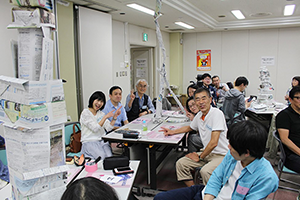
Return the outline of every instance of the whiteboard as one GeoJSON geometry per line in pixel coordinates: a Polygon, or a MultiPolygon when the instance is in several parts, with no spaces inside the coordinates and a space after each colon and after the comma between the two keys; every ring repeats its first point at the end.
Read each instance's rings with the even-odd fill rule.
{"type": "Polygon", "coordinates": [[[81,84],[81,92],[82,96],[83,108],[87,108],[89,98],[93,92],[99,90],[105,93],[107,101],[109,99],[108,95],[108,91],[111,86],[113,81],[112,66],[112,20],[111,15],[97,11],[82,7],[79,7],[79,61],[81,84]]]}

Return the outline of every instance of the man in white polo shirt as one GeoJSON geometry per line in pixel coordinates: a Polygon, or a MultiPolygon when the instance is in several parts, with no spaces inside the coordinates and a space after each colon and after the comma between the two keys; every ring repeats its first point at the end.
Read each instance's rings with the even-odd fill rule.
{"type": "Polygon", "coordinates": [[[212,96],[211,98],[209,90],[203,88],[198,88],[195,92],[194,96],[196,104],[200,111],[195,117],[189,126],[187,126],[174,130],[167,129],[163,128],[164,135],[170,135],[187,132],[194,130],[198,131],[204,146],[204,150],[200,152],[196,152],[190,153],[180,159],[176,162],[176,166],[177,176],[178,181],[183,181],[188,186],[194,185],[193,179],[191,171],[197,167],[202,167],[200,171],[204,184],[206,184],[210,176],[214,170],[222,161],[228,150],[228,140],[226,139],[227,129],[225,118],[223,113],[218,109],[211,106],[212,96]]]}

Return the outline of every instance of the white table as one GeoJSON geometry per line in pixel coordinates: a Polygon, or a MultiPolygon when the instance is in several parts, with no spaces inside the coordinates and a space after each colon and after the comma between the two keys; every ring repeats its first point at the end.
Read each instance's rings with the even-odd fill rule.
{"type": "Polygon", "coordinates": [[[5,187],[0,190],[0,194],[1,200],[3,199],[4,200],[8,200],[12,199],[12,188],[11,184],[7,184],[5,187]]]}
{"type": "MultiPolygon", "coordinates": [[[[127,200],[130,194],[133,184],[135,180],[138,169],[140,162],[141,161],[131,160],[129,165],[134,171],[134,172],[131,176],[130,184],[123,186],[115,185],[117,186],[111,185],[115,190],[120,200],[127,200]]],[[[103,175],[108,175],[113,176],[113,174],[112,170],[104,170],[103,167],[103,162],[102,160],[98,162],[98,169],[96,172],[90,173],[88,172],[84,169],[81,171],[75,179],[75,180],[88,176],[93,176],[97,178],[96,176],[100,174],[103,175]]],[[[76,168],[75,166],[76,165],[69,167],[71,168],[76,168]]],[[[77,168],[81,168],[82,167],[77,167],[77,168]]]]}
{"type": "Polygon", "coordinates": [[[255,104],[251,105],[252,106],[246,110],[245,114],[246,116],[260,123],[266,127],[268,132],[267,148],[269,149],[268,154],[269,158],[275,158],[277,154],[277,151],[278,143],[274,137],[273,136],[273,132],[276,130],[275,121],[276,116],[279,112],[287,107],[285,104],[272,101],[274,102],[270,104],[270,105],[265,108],[267,109],[259,110],[255,109],[255,104]]]}
{"type": "MultiPolygon", "coordinates": [[[[118,195],[120,200],[127,200],[131,191],[138,169],[140,161],[133,161],[131,160],[129,165],[134,171],[131,178],[129,178],[133,181],[131,183],[124,186],[112,186],[115,190],[118,195]]],[[[11,200],[12,198],[12,187],[10,183],[0,190],[0,199],[3,200],[11,200]]],[[[85,171],[85,169],[82,170],[81,171],[82,167],[77,167],[74,165],[70,165],[70,170],[74,169],[78,169],[78,173],[80,173],[76,176],[75,180],[81,178],[86,177],[88,174],[89,173],[85,171]]],[[[104,170],[103,167],[103,161],[99,161],[98,166],[98,170],[95,172],[100,173],[102,172],[106,174],[113,175],[112,170],[104,170]]],[[[59,195],[60,195],[64,192],[62,191],[61,190],[59,195]]],[[[73,181],[69,183],[70,185],[73,181]]]]}
{"type": "MultiPolygon", "coordinates": [[[[108,141],[120,142],[125,143],[131,143],[129,144],[136,143],[143,144],[147,145],[147,157],[148,183],[151,189],[155,190],[157,189],[156,182],[156,169],[164,159],[169,153],[174,146],[178,146],[185,134],[186,133],[179,134],[172,136],[165,137],[162,132],[158,134],[156,134],[159,129],[163,126],[175,126],[180,127],[189,125],[190,122],[176,123],[171,123],[164,121],[162,123],[156,124],[153,123],[153,119],[148,124],[148,133],[145,135],[141,132],[142,133],[138,139],[124,138],[122,134],[114,132],[112,132],[107,135],[102,137],[103,140],[108,141]],[[161,154],[157,159],[156,157],[156,146],[159,146],[164,144],[165,148],[161,154]]],[[[137,124],[136,125],[134,121],[128,124],[119,129],[129,128],[131,130],[137,130],[141,131],[142,127],[142,124],[137,124]]],[[[151,119],[155,118],[153,114],[149,114],[139,118],[141,122],[144,119],[151,119]]],[[[128,145],[125,145],[125,154],[130,157],[128,147],[128,145]]],[[[168,117],[163,118],[167,119],[168,117]]]]}

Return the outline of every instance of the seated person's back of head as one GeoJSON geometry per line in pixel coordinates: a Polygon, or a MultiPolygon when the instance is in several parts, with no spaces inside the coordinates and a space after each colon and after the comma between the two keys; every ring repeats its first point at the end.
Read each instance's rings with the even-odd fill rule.
{"type": "Polygon", "coordinates": [[[93,177],[86,177],[77,180],[70,185],[64,193],[61,198],[61,200],[118,200],[118,197],[116,193],[113,188],[109,186],[109,185],[98,179],[93,177]]]}

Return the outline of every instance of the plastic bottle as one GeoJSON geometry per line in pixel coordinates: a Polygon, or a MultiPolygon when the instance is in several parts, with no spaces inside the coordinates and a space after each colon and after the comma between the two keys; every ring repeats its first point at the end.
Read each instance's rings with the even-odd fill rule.
{"type": "Polygon", "coordinates": [[[142,123],[142,131],[144,132],[148,131],[148,129],[147,125],[146,120],[143,120],[142,123]]]}

